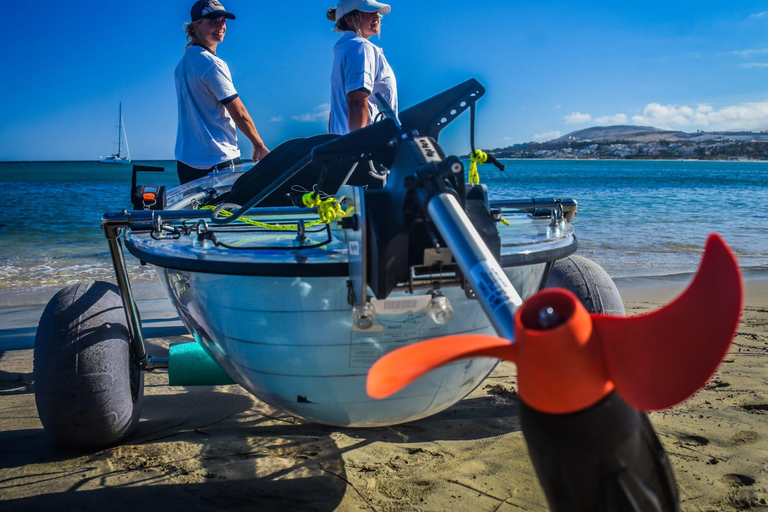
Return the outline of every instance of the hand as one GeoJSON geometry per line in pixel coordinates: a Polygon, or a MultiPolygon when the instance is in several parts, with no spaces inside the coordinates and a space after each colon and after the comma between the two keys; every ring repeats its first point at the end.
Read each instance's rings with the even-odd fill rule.
{"type": "Polygon", "coordinates": [[[261,144],[261,145],[254,144],[253,150],[253,154],[252,156],[254,163],[262,159],[270,152],[265,145],[261,144]]]}

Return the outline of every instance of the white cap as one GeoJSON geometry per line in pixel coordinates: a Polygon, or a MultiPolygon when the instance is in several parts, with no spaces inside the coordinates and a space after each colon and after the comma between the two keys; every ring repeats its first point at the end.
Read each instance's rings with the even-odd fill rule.
{"type": "Polygon", "coordinates": [[[379,12],[383,14],[388,14],[391,10],[390,5],[372,0],[339,0],[336,9],[336,20],[340,20],[345,15],[353,11],[358,10],[364,12],[379,12]]]}

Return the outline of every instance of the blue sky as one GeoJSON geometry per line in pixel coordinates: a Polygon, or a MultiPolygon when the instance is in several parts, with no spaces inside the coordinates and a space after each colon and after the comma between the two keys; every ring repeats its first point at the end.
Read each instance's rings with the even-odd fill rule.
{"type": "MultiPolygon", "coordinates": [[[[467,1],[395,0],[391,14],[384,17],[382,37],[378,40],[397,76],[401,107],[407,107],[472,76],[482,81],[488,92],[478,105],[477,146],[492,149],[520,142],[548,139],[594,125],[635,124],[685,130],[768,130],[768,2],[743,0],[729,2],[699,1],[592,2],[507,0],[467,1]]],[[[4,30],[7,39],[0,90],[0,160],[95,159],[113,150],[118,104],[121,100],[133,159],[173,159],[177,117],[173,71],[184,49],[183,22],[188,20],[191,1],[123,2],[84,0],[77,2],[28,0],[6,3],[4,30]]],[[[333,0],[283,0],[279,2],[223,0],[224,5],[237,15],[217,53],[230,65],[236,87],[270,148],[290,138],[321,133],[326,128],[332,47],[337,38],[324,14],[333,0]]],[[[468,151],[468,115],[445,130],[440,142],[451,153],[468,151]]],[[[243,153],[250,156],[250,144],[240,135],[243,153]]]]}

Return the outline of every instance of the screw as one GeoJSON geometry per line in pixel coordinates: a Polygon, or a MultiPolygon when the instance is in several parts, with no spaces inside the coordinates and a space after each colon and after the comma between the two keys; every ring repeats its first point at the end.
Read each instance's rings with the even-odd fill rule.
{"type": "Polygon", "coordinates": [[[546,329],[550,329],[558,324],[559,318],[555,310],[550,306],[542,308],[539,312],[539,323],[542,328],[546,329]]]}

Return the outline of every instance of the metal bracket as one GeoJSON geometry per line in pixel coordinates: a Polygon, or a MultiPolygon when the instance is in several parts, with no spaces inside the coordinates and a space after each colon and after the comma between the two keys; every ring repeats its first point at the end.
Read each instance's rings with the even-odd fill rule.
{"type": "Polygon", "coordinates": [[[364,195],[364,190],[360,187],[345,185],[340,187],[336,195],[336,199],[346,198],[346,211],[350,215],[346,218],[354,217],[354,221],[343,220],[335,224],[335,229],[340,230],[337,234],[346,241],[348,249],[349,272],[350,278],[349,283],[348,300],[352,300],[349,305],[356,306],[363,306],[368,302],[367,289],[367,240],[364,195]]]}

